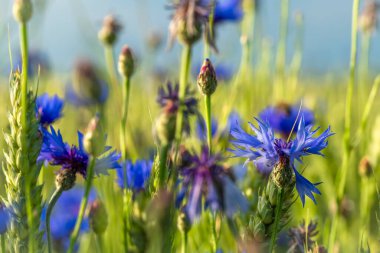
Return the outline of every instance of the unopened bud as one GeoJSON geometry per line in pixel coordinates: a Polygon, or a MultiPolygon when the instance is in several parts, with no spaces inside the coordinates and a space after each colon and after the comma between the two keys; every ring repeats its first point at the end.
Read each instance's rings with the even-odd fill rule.
{"type": "Polygon", "coordinates": [[[174,140],[176,129],[176,114],[174,113],[169,113],[163,112],[159,117],[157,121],[156,128],[157,137],[161,144],[165,145],[170,143],[174,140]]]}
{"type": "Polygon", "coordinates": [[[191,46],[200,39],[203,33],[202,27],[202,23],[198,20],[194,21],[192,26],[190,28],[190,24],[186,18],[181,18],[176,21],[173,22],[169,28],[171,33],[176,34],[179,41],[185,45],[190,46],[191,46]]]}
{"type": "Polygon", "coordinates": [[[100,118],[97,114],[94,118],[92,118],[88,126],[85,134],[83,140],[83,144],[85,149],[87,153],[93,155],[95,158],[104,152],[105,143],[106,139],[105,138],[105,134],[101,123],[100,118]]]}
{"type": "Polygon", "coordinates": [[[212,64],[210,60],[206,58],[201,68],[200,72],[198,76],[197,83],[200,90],[203,95],[211,95],[215,92],[217,85],[216,73],[212,64]]]}
{"type": "Polygon", "coordinates": [[[277,163],[271,173],[270,180],[276,184],[279,189],[283,189],[285,190],[289,189],[293,189],[295,182],[295,176],[293,170],[290,166],[289,164],[289,160],[286,158],[284,158],[277,163]]]}
{"type": "Polygon", "coordinates": [[[101,235],[102,234],[106,231],[108,224],[108,217],[106,209],[103,203],[100,199],[97,199],[91,204],[89,213],[89,217],[90,225],[95,234],[101,235]]]}
{"type": "Polygon", "coordinates": [[[98,37],[100,41],[104,44],[108,46],[112,46],[115,42],[117,39],[119,33],[122,28],[118,21],[115,17],[111,15],[107,15],[104,19],[103,21],[103,25],[101,29],[98,34],[98,37]]]}
{"type": "Polygon", "coordinates": [[[74,171],[70,169],[63,169],[59,171],[59,172],[56,176],[56,182],[55,180],[56,186],[57,188],[61,188],[63,192],[64,191],[67,191],[71,189],[75,185],[76,179],[76,175],[74,171]]]}
{"type": "Polygon", "coordinates": [[[13,13],[15,20],[21,23],[25,23],[29,21],[32,16],[33,11],[33,7],[31,1],[32,0],[14,0],[13,9],[13,13]]]}
{"type": "Polygon", "coordinates": [[[119,56],[118,67],[118,68],[120,75],[126,78],[130,78],[133,75],[134,71],[134,59],[132,51],[128,45],[124,45],[119,56]]]}
{"type": "Polygon", "coordinates": [[[179,230],[183,233],[187,233],[190,230],[191,226],[191,222],[186,212],[187,211],[181,211],[178,216],[177,221],[177,226],[179,230]]]}
{"type": "Polygon", "coordinates": [[[361,161],[360,160],[359,168],[359,172],[360,176],[365,177],[370,177],[372,174],[372,166],[368,158],[369,157],[363,157],[361,161]]]}

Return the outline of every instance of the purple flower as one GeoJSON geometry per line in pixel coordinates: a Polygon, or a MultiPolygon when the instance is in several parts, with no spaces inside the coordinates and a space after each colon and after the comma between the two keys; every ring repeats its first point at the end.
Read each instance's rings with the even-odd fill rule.
{"type": "Polygon", "coordinates": [[[305,127],[305,121],[303,116],[301,116],[298,126],[296,137],[288,142],[282,139],[275,138],[273,130],[270,126],[256,118],[259,128],[256,128],[254,125],[250,124],[251,129],[255,132],[255,135],[247,134],[238,124],[232,129],[231,134],[234,139],[231,142],[235,148],[230,150],[236,157],[242,157],[247,158],[246,163],[252,161],[258,170],[264,173],[270,173],[276,164],[283,160],[287,161],[294,171],[296,179],[296,188],[303,204],[305,203],[305,194],[315,202],[314,193],[320,194],[320,192],[316,187],[317,184],[313,184],[301,175],[296,169],[295,161],[302,163],[302,157],[310,155],[322,155],[321,151],[328,146],[327,138],[332,135],[330,127],[318,136],[315,136],[317,129],[313,131],[311,125],[305,127]]]}
{"type": "Polygon", "coordinates": [[[152,161],[148,160],[138,160],[134,163],[128,160],[123,163],[121,168],[117,168],[117,183],[121,188],[125,188],[125,185],[135,191],[144,190],[149,180],[151,174],[152,166],[152,161]]]}
{"type": "Polygon", "coordinates": [[[191,163],[185,167],[180,168],[182,187],[178,195],[177,204],[182,203],[186,197],[187,199],[185,202],[185,210],[191,221],[193,221],[200,216],[202,208],[202,196],[205,200],[205,207],[213,211],[221,211],[230,217],[239,210],[244,212],[248,209],[248,205],[247,201],[241,192],[233,182],[228,171],[218,163],[222,160],[220,155],[210,155],[207,147],[203,145],[200,155],[192,155],[190,159],[191,163]]]}
{"type": "Polygon", "coordinates": [[[46,93],[43,94],[36,98],[36,115],[39,120],[41,126],[47,127],[47,126],[52,124],[62,116],[62,110],[64,105],[64,101],[60,99],[57,95],[55,95],[51,97],[46,93]]]}
{"type": "MultiPolygon", "coordinates": [[[[299,125],[299,119],[302,115],[306,126],[314,123],[314,115],[309,109],[303,108],[299,111],[300,110],[298,105],[292,106],[285,103],[281,103],[276,106],[270,106],[264,109],[259,115],[259,116],[264,122],[268,122],[272,129],[276,132],[281,133],[286,139],[289,135],[294,125],[299,125]]],[[[297,132],[297,128],[295,127],[293,132],[295,133],[297,132]]]]}
{"type": "Polygon", "coordinates": [[[232,22],[241,20],[243,16],[243,12],[241,4],[242,0],[217,0],[216,3],[214,14],[214,20],[215,24],[217,24],[228,21],[232,21],[232,22]]]}
{"type": "MultiPolygon", "coordinates": [[[[73,145],[71,146],[64,142],[60,131],[56,132],[54,128],[50,125],[50,132],[46,129],[42,129],[43,137],[43,142],[39,156],[37,161],[46,161],[53,166],[61,166],[61,169],[68,169],[80,174],[86,179],[89,156],[85,151],[83,145],[83,134],[78,131],[78,146],[73,145]]],[[[97,158],[95,163],[94,172],[96,176],[103,174],[108,175],[108,169],[120,168],[118,161],[120,158],[120,154],[114,151],[108,152],[111,148],[107,147],[104,154],[97,158]]]]}

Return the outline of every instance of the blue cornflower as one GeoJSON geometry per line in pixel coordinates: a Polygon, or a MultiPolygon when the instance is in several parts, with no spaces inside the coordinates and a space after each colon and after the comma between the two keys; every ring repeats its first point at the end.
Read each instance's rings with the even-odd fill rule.
{"type": "Polygon", "coordinates": [[[205,208],[208,208],[213,211],[220,210],[230,217],[239,210],[245,212],[248,208],[248,202],[230,177],[229,171],[219,164],[221,157],[219,154],[215,155],[210,155],[207,146],[203,146],[200,155],[192,155],[190,158],[190,164],[188,164],[184,167],[179,169],[181,177],[182,187],[179,193],[177,201],[177,205],[180,205],[187,196],[187,199],[184,208],[191,221],[193,221],[200,216],[202,209],[202,198],[204,198],[205,208]]]}
{"type": "MultiPolygon", "coordinates": [[[[49,61],[46,55],[42,52],[38,50],[30,50],[28,56],[28,76],[32,78],[33,77],[39,73],[39,69],[41,73],[43,73],[49,71],[50,67],[49,61]]],[[[22,69],[22,58],[21,53],[17,58],[16,62],[15,63],[15,70],[19,70],[21,73],[22,69]]]]}
{"type": "MultiPolygon", "coordinates": [[[[84,189],[81,187],[76,187],[66,191],[64,191],[58,200],[52,212],[51,217],[51,233],[55,248],[60,252],[66,251],[69,245],[70,236],[75,226],[79,211],[82,198],[84,194],[84,189]]],[[[81,224],[80,233],[84,233],[89,231],[89,221],[88,216],[85,216],[81,224]]],[[[41,216],[41,228],[45,228],[46,214],[47,207],[44,207],[41,216]]],[[[93,189],[89,195],[88,207],[96,198],[96,193],[93,189]]]]}
{"type": "MultiPolygon", "coordinates": [[[[42,129],[43,137],[43,141],[38,161],[47,161],[51,165],[55,166],[60,165],[62,169],[67,169],[80,174],[86,179],[89,156],[84,149],[83,144],[83,134],[78,131],[78,142],[79,146],[74,145],[70,146],[64,142],[60,131],[56,132],[54,128],[50,125],[50,132],[46,129],[42,129]]],[[[108,152],[111,148],[107,147],[104,154],[97,158],[95,163],[94,172],[96,176],[103,174],[108,175],[108,169],[120,168],[118,161],[120,158],[120,154],[114,151],[108,152]]]]}
{"type": "MultiPolygon", "coordinates": [[[[287,138],[291,132],[294,125],[298,125],[299,119],[298,114],[304,118],[305,124],[307,126],[314,123],[314,117],[313,112],[306,108],[301,108],[297,105],[292,106],[285,103],[280,103],[275,106],[270,106],[264,109],[259,115],[259,116],[264,122],[268,122],[272,129],[287,138]]],[[[296,127],[293,132],[296,133],[297,131],[296,127]]]]}
{"type": "Polygon", "coordinates": [[[9,222],[11,217],[10,216],[9,209],[3,205],[1,203],[0,205],[0,235],[4,234],[7,230],[9,222]]]}
{"type": "Polygon", "coordinates": [[[125,183],[127,183],[127,187],[135,191],[139,191],[145,189],[146,185],[149,180],[152,168],[152,161],[148,160],[138,160],[134,163],[128,160],[122,163],[122,167],[117,168],[117,183],[121,188],[125,188],[125,183]]]}
{"type": "Polygon", "coordinates": [[[305,178],[296,170],[295,161],[302,163],[302,157],[314,154],[323,156],[321,151],[328,146],[327,138],[332,135],[330,127],[317,137],[313,137],[318,129],[312,131],[312,125],[306,125],[303,115],[299,122],[296,137],[288,141],[275,138],[273,130],[270,126],[258,119],[256,119],[260,128],[256,128],[254,125],[250,124],[251,128],[256,134],[255,136],[248,134],[238,124],[232,129],[231,134],[234,139],[231,142],[235,148],[230,150],[236,157],[242,157],[247,158],[246,163],[252,161],[258,170],[264,173],[269,173],[273,170],[274,166],[285,161],[293,170],[295,174],[296,184],[296,188],[303,204],[305,203],[305,194],[315,202],[313,193],[320,194],[320,192],[316,187],[317,184],[313,184],[305,178]]]}
{"type": "Polygon", "coordinates": [[[40,124],[40,125],[45,127],[53,123],[57,120],[62,116],[62,110],[64,105],[64,101],[60,99],[57,95],[55,95],[51,97],[46,93],[44,94],[39,96],[36,100],[36,115],[39,120],[40,124]]]}
{"type": "Polygon", "coordinates": [[[241,0],[217,0],[216,3],[214,14],[214,23],[217,24],[227,21],[239,21],[242,19],[243,15],[242,5],[241,0]]]}

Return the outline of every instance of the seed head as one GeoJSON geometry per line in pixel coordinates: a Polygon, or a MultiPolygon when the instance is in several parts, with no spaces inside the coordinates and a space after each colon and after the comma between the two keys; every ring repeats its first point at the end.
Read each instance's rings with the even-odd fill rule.
{"type": "Polygon", "coordinates": [[[61,188],[63,191],[67,191],[71,189],[75,185],[76,177],[75,171],[73,170],[61,169],[59,172],[56,176],[56,186],[57,188],[61,188]]]}
{"type": "Polygon", "coordinates": [[[124,45],[121,52],[119,56],[118,67],[118,68],[120,75],[126,78],[130,78],[133,75],[134,71],[134,59],[132,51],[128,45],[124,45]]]}
{"type": "Polygon", "coordinates": [[[32,0],[14,0],[13,9],[13,13],[15,20],[21,23],[25,23],[29,21],[32,16],[33,11],[33,7],[31,1],[32,0]]]}
{"type": "Polygon", "coordinates": [[[212,64],[210,60],[206,58],[201,68],[200,72],[198,76],[197,83],[200,90],[203,95],[211,95],[215,92],[217,85],[216,73],[212,64]]]}
{"type": "Polygon", "coordinates": [[[99,39],[104,45],[108,46],[112,46],[115,42],[122,27],[118,21],[115,17],[111,15],[107,15],[104,19],[103,21],[103,25],[101,29],[98,34],[99,39]]]}

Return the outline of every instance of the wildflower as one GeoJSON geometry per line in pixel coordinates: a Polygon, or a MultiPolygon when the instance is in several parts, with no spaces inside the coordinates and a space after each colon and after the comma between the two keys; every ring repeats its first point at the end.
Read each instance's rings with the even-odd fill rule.
{"type": "MultiPolygon", "coordinates": [[[[61,170],[71,170],[74,174],[79,173],[86,179],[89,159],[89,155],[85,152],[83,144],[83,134],[78,131],[78,146],[73,145],[71,146],[64,142],[60,131],[56,132],[54,128],[50,125],[50,132],[46,129],[42,129],[43,135],[43,142],[39,156],[37,161],[46,161],[53,166],[61,165],[61,170]]],[[[107,147],[102,155],[96,159],[94,170],[94,174],[98,176],[102,174],[108,175],[108,169],[120,168],[118,161],[121,155],[114,151],[108,152],[111,148],[107,147]]]]}
{"type": "Polygon", "coordinates": [[[231,134],[234,139],[231,141],[235,149],[229,150],[237,157],[242,157],[247,158],[246,163],[250,161],[254,163],[258,170],[264,173],[270,173],[276,166],[285,167],[291,167],[295,176],[296,188],[303,204],[305,203],[305,194],[315,202],[314,193],[320,194],[320,191],[316,188],[316,184],[311,183],[296,170],[295,161],[302,163],[301,157],[311,155],[322,155],[321,151],[328,146],[327,138],[332,135],[330,127],[323,132],[320,136],[314,137],[318,129],[312,131],[312,125],[305,126],[305,117],[301,116],[295,138],[288,141],[275,138],[273,130],[270,126],[258,119],[257,120],[259,128],[257,128],[251,124],[250,125],[256,136],[248,134],[237,125],[232,129],[231,134]]]}
{"type": "Polygon", "coordinates": [[[57,95],[55,95],[51,97],[46,93],[43,94],[36,98],[36,116],[39,120],[40,125],[46,127],[50,125],[60,118],[61,116],[62,118],[62,110],[64,105],[64,101],[60,99],[57,95]]]}
{"type": "Polygon", "coordinates": [[[86,60],[81,60],[77,62],[74,71],[73,78],[73,82],[66,86],[66,94],[65,96],[68,101],[74,105],[79,106],[85,106],[100,105],[105,103],[108,97],[109,90],[108,89],[107,83],[102,80],[97,74],[95,66],[90,62],[86,60]]]}
{"type": "MultiPolygon", "coordinates": [[[[310,250],[315,249],[316,243],[316,238],[315,238],[318,234],[317,225],[319,224],[315,221],[310,221],[306,228],[306,225],[304,219],[299,226],[295,228],[291,228],[289,231],[290,243],[290,247],[289,252],[298,253],[304,253],[305,251],[306,246],[307,248],[307,252],[312,251],[310,250]]],[[[323,251],[315,251],[318,252],[325,252],[323,251]]]]}
{"type": "Polygon", "coordinates": [[[128,160],[123,162],[121,167],[117,168],[117,182],[120,187],[124,189],[126,186],[136,192],[139,191],[144,190],[146,187],[150,177],[152,168],[152,161],[148,160],[138,160],[134,163],[128,160]]]}
{"type": "Polygon", "coordinates": [[[210,155],[207,146],[203,146],[200,155],[194,155],[191,157],[192,163],[186,167],[180,168],[180,174],[182,177],[182,188],[180,191],[177,201],[178,204],[182,202],[185,197],[187,197],[187,201],[185,205],[185,210],[191,221],[193,221],[200,216],[202,208],[202,198],[205,198],[205,207],[213,211],[221,211],[230,217],[240,209],[240,210],[244,212],[248,209],[248,204],[244,196],[234,183],[230,177],[229,171],[219,164],[221,160],[220,154],[210,155]]]}
{"type": "Polygon", "coordinates": [[[118,66],[119,74],[126,78],[130,78],[133,75],[134,71],[134,59],[132,51],[128,45],[124,45],[119,56],[118,66]]]}
{"type": "Polygon", "coordinates": [[[0,204],[0,235],[3,235],[7,230],[10,219],[11,218],[10,215],[8,208],[6,208],[1,202],[0,204]]]}
{"type": "Polygon", "coordinates": [[[13,15],[16,21],[20,22],[21,23],[25,23],[29,21],[32,16],[33,10],[33,6],[31,0],[14,0],[13,9],[13,15]]]}
{"type": "Polygon", "coordinates": [[[99,39],[104,45],[108,46],[112,46],[115,42],[116,41],[122,27],[121,25],[115,17],[111,15],[107,15],[104,19],[103,21],[103,25],[101,29],[98,34],[99,39]]]}
{"type": "Polygon", "coordinates": [[[241,0],[217,0],[216,3],[214,13],[214,23],[215,25],[228,21],[239,21],[242,19],[243,15],[242,5],[241,0]]]}
{"type": "Polygon", "coordinates": [[[215,91],[217,87],[217,83],[216,74],[213,66],[210,60],[206,58],[200,70],[197,80],[198,87],[202,94],[206,96],[211,96],[215,91]]]}
{"type": "MultiPolygon", "coordinates": [[[[32,78],[38,74],[43,74],[48,72],[50,68],[50,64],[48,59],[46,55],[42,52],[38,50],[30,50],[28,53],[28,76],[32,78]]],[[[15,70],[23,71],[22,70],[22,58],[21,53],[17,58],[15,64],[15,70]]]]}
{"type": "MultiPolygon", "coordinates": [[[[64,191],[58,200],[52,212],[51,217],[51,233],[54,245],[58,252],[65,252],[69,246],[69,242],[70,236],[74,228],[78,215],[82,198],[84,194],[84,189],[80,187],[76,187],[68,191],[64,191]]],[[[80,233],[82,234],[89,231],[89,221],[88,216],[85,216],[81,224],[80,233]]],[[[94,200],[95,200],[96,196],[96,192],[92,190],[89,196],[89,207],[94,200]]],[[[42,223],[46,222],[46,214],[47,208],[44,208],[42,213],[41,218],[42,223]]],[[[41,227],[45,227],[45,224],[42,224],[41,223],[41,227]]]]}
{"type": "Polygon", "coordinates": [[[215,44],[211,37],[210,33],[209,24],[209,16],[210,8],[209,4],[203,2],[199,0],[181,0],[176,4],[172,7],[176,9],[169,26],[169,43],[172,44],[176,36],[180,42],[188,46],[192,45],[200,39],[203,33],[207,41],[207,42],[215,51],[216,49],[215,44]]]}
{"type": "Polygon", "coordinates": [[[377,24],[377,17],[380,6],[377,2],[370,0],[371,1],[367,1],[366,5],[364,7],[363,11],[360,16],[359,19],[359,26],[364,33],[366,33],[370,34],[376,30],[377,24]]]}
{"type": "MultiPolygon", "coordinates": [[[[292,106],[285,103],[280,103],[275,106],[270,106],[264,109],[259,115],[259,116],[264,122],[268,122],[271,128],[276,132],[280,133],[284,138],[288,138],[288,137],[291,132],[294,125],[298,125],[299,121],[297,118],[303,117],[305,122],[305,126],[311,125],[314,121],[314,116],[312,112],[304,107],[299,113],[299,106],[292,106]]],[[[294,128],[293,132],[295,133],[297,132],[297,128],[294,128]]]]}

